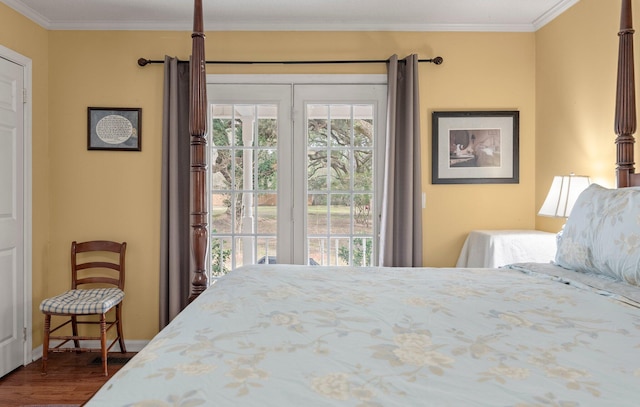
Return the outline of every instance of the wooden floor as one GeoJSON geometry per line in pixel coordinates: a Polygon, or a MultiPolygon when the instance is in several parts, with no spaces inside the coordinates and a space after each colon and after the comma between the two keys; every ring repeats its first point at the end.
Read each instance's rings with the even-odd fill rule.
{"type": "MultiPolygon", "coordinates": [[[[92,364],[95,358],[99,358],[99,353],[84,353],[80,354],[70,353],[53,353],[49,355],[48,372],[45,376],[41,372],[41,361],[39,360],[27,366],[21,367],[0,379],[0,407],[14,407],[38,404],[63,404],[80,405],[88,400],[123,364],[110,363],[108,367],[109,376],[105,377],[102,373],[102,367],[100,363],[92,364]]],[[[118,358],[135,355],[133,353],[122,354],[117,352],[109,354],[111,358],[118,358]]]]}

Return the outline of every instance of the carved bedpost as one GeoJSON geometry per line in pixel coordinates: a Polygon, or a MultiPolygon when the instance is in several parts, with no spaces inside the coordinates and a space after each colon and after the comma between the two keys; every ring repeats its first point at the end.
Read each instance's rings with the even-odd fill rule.
{"type": "Polygon", "coordinates": [[[617,184],[618,188],[630,186],[630,179],[635,170],[634,165],[634,134],[636,130],[636,113],[634,67],[633,37],[631,0],[622,0],[621,19],[619,37],[618,72],[616,94],[615,131],[617,135],[616,141],[616,172],[617,184]]]}
{"type": "Polygon", "coordinates": [[[191,216],[192,238],[192,254],[194,259],[195,271],[191,285],[190,302],[206,289],[208,284],[205,266],[206,262],[206,253],[208,245],[208,212],[206,206],[205,192],[206,186],[206,149],[207,113],[206,80],[206,69],[204,45],[205,36],[203,26],[202,0],[195,0],[192,42],[192,50],[190,76],[190,97],[189,128],[191,136],[191,216]]]}

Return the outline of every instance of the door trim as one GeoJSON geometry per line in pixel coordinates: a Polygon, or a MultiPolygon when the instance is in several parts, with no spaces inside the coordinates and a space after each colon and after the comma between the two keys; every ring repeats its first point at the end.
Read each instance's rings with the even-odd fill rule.
{"type": "Polygon", "coordinates": [[[24,104],[24,110],[23,125],[24,129],[23,162],[24,185],[23,200],[24,219],[23,242],[24,251],[23,255],[24,273],[24,317],[26,333],[23,352],[24,366],[34,361],[32,353],[33,339],[32,300],[32,60],[10,49],[0,45],[0,57],[23,67],[23,79],[26,100],[24,104]]]}

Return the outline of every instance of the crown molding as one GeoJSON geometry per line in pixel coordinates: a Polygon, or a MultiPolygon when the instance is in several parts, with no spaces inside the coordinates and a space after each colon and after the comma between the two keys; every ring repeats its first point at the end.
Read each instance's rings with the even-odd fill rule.
{"type": "Polygon", "coordinates": [[[553,20],[574,5],[580,1],[578,0],[563,0],[557,4],[552,8],[542,15],[533,21],[534,32],[538,30],[553,20]]]}
{"type": "MultiPolygon", "coordinates": [[[[552,8],[529,24],[406,24],[366,23],[356,24],[349,22],[321,23],[304,23],[294,24],[282,21],[258,22],[205,22],[206,31],[386,31],[409,32],[535,32],[578,2],[580,0],[561,0],[552,8]]],[[[51,21],[36,11],[17,0],[0,0],[4,4],[48,30],[93,30],[108,31],[112,30],[133,31],[192,31],[192,21],[161,20],[153,21],[51,21]]]]}
{"type": "Polygon", "coordinates": [[[48,29],[51,24],[51,21],[31,8],[16,0],[0,0],[3,3],[34,22],[39,25],[46,29],[48,29]]]}

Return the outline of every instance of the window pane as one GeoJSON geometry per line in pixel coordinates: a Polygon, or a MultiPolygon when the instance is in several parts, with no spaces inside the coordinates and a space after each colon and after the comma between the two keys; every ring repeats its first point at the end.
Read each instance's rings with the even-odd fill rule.
{"type": "Polygon", "coordinates": [[[328,145],[328,128],[329,106],[325,105],[319,105],[311,104],[307,106],[307,127],[308,137],[307,145],[310,147],[324,147],[328,145]]]}
{"type": "Polygon", "coordinates": [[[256,195],[250,192],[238,193],[239,201],[238,210],[239,216],[238,221],[240,225],[239,232],[245,234],[251,234],[255,232],[256,201],[256,195]]]}
{"type": "Polygon", "coordinates": [[[371,235],[373,222],[372,198],[372,194],[356,194],[354,197],[354,207],[353,218],[354,234],[366,234],[371,235]]]}
{"type": "Polygon", "coordinates": [[[351,194],[331,194],[330,221],[330,231],[331,235],[349,235],[351,232],[351,194]]]}
{"type": "Polygon", "coordinates": [[[308,252],[309,264],[315,265],[314,263],[321,265],[328,265],[328,251],[329,247],[328,243],[328,239],[324,238],[308,238],[308,252]]]}
{"type": "Polygon", "coordinates": [[[235,105],[234,106],[234,113],[237,118],[250,117],[254,117],[255,115],[255,105],[251,104],[237,104],[235,105]]]}
{"type": "Polygon", "coordinates": [[[241,149],[239,150],[235,150],[234,157],[235,164],[233,169],[234,171],[234,189],[238,190],[247,189],[251,189],[253,183],[251,177],[251,151],[241,149]],[[245,163],[250,170],[245,173],[245,163]],[[245,157],[246,157],[248,161],[245,161],[245,157]]]}
{"type": "Polygon", "coordinates": [[[352,131],[351,105],[330,105],[330,138],[332,146],[341,147],[348,147],[352,145],[351,139],[352,131]]]}
{"type": "Polygon", "coordinates": [[[310,191],[325,191],[328,189],[327,180],[327,152],[323,150],[321,151],[309,151],[308,153],[307,176],[308,174],[307,189],[310,191]]]}
{"type": "Polygon", "coordinates": [[[370,237],[368,238],[354,238],[352,242],[352,247],[351,251],[352,255],[352,265],[357,266],[369,266],[373,264],[373,260],[372,256],[373,254],[372,245],[373,241],[370,237]]]}
{"type": "Polygon", "coordinates": [[[258,244],[257,249],[257,264],[277,264],[277,259],[276,238],[258,238],[257,240],[258,244]]]}
{"type": "Polygon", "coordinates": [[[255,242],[254,237],[250,236],[243,236],[235,239],[235,246],[234,250],[235,260],[235,269],[243,265],[255,264],[255,260],[253,258],[252,253],[254,253],[254,246],[255,242]]]}
{"type": "Polygon", "coordinates": [[[348,150],[333,150],[331,153],[331,159],[330,163],[331,169],[331,190],[336,191],[349,191],[351,188],[351,168],[350,155],[348,150]]]}
{"type": "Polygon", "coordinates": [[[261,235],[268,234],[276,235],[277,231],[277,194],[258,194],[257,211],[257,223],[256,221],[257,228],[256,232],[261,235]]]}
{"type": "Polygon", "coordinates": [[[231,232],[230,194],[211,194],[211,224],[210,228],[211,232],[226,234],[231,232]]]}
{"type": "Polygon", "coordinates": [[[327,208],[327,194],[309,194],[308,197],[307,222],[307,233],[311,235],[328,234],[328,218],[329,214],[327,208]]]}
{"type": "Polygon", "coordinates": [[[254,127],[256,123],[255,110],[255,105],[235,105],[236,131],[236,136],[234,141],[234,145],[242,147],[250,147],[254,145],[255,128],[254,127]]]}
{"type": "Polygon", "coordinates": [[[211,148],[211,188],[214,190],[229,190],[231,187],[232,179],[231,150],[227,149],[221,149],[211,148]]]}
{"type": "Polygon", "coordinates": [[[258,160],[257,165],[257,173],[258,183],[257,188],[260,190],[270,190],[275,191],[277,187],[277,151],[271,149],[269,150],[259,150],[257,153],[258,160]]]}
{"type": "Polygon", "coordinates": [[[242,201],[243,193],[230,193],[230,205],[229,210],[231,222],[231,232],[236,233],[240,232],[240,221],[242,214],[242,201]]]}
{"type": "Polygon", "coordinates": [[[372,191],[373,171],[373,150],[354,150],[354,166],[353,189],[361,191],[372,191]]]}
{"type": "Polygon", "coordinates": [[[373,145],[374,130],[373,123],[373,105],[354,105],[354,147],[372,147],[373,145]]]}
{"type": "MultiPolygon", "coordinates": [[[[212,123],[211,132],[210,130],[211,138],[211,144],[214,146],[223,147],[231,145],[230,136],[233,131],[233,121],[229,118],[218,117],[214,116],[212,123]]],[[[232,108],[229,106],[218,106],[225,111],[232,108]]],[[[214,115],[216,110],[218,110],[214,108],[214,115]]]]}
{"type": "Polygon", "coordinates": [[[278,134],[277,117],[277,105],[260,105],[257,107],[258,127],[258,141],[257,145],[260,147],[276,147],[277,145],[278,134]]]}
{"type": "Polygon", "coordinates": [[[220,276],[225,274],[232,269],[231,258],[232,249],[231,246],[231,239],[220,237],[213,235],[211,239],[211,270],[213,276],[220,276]]]}
{"type": "Polygon", "coordinates": [[[331,265],[336,265],[341,266],[353,264],[351,262],[349,246],[350,240],[347,236],[344,238],[338,238],[332,239],[333,246],[332,250],[330,254],[331,260],[331,265]]]}
{"type": "Polygon", "coordinates": [[[330,135],[331,145],[333,147],[347,147],[351,145],[351,120],[345,119],[331,119],[330,135]]]}

